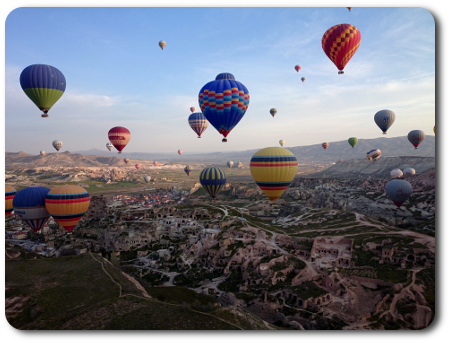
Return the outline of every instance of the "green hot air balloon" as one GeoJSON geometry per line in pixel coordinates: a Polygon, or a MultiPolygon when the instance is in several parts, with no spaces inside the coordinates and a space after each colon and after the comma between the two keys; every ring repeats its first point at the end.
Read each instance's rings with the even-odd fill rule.
{"type": "Polygon", "coordinates": [[[348,143],[352,146],[353,149],[354,147],[358,142],[358,139],[356,137],[352,137],[348,139],[348,143]]]}

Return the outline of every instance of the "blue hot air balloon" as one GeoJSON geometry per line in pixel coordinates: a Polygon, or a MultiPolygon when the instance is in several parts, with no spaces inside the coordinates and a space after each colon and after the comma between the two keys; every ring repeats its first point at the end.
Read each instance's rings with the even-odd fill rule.
{"type": "Polygon", "coordinates": [[[202,185],[205,189],[214,199],[218,193],[226,183],[226,175],[224,171],[219,168],[211,167],[209,168],[205,168],[200,174],[199,180],[202,185]]]}
{"type": "Polygon", "coordinates": [[[394,112],[390,110],[380,110],[375,114],[374,119],[375,122],[383,132],[383,134],[386,134],[386,132],[389,128],[394,122],[396,117],[394,112]]]}
{"type": "Polygon", "coordinates": [[[66,81],[64,75],[56,68],[52,66],[43,64],[35,64],[27,67],[23,70],[20,76],[20,84],[23,90],[26,94],[35,104],[39,109],[43,111],[42,117],[48,117],[47,113],[50,109],[59,99],[64,93],[66,86],[66,81]]]}
{"type": "Polygon", "coordinates": [[[246,87],[241,83],[235,80],[234,76],[230,73],[222,73],[216,76],[215,81],[208,82],[205,86],[202,87],[199,93],[199,103],[202,113],[211,124],[218,132],[224,136],[223,142],[227,141],[226,137],[235,126],[237,125],[244,115],[249,105],[249,93],[246,87]]]}
{"type": "Polygon", "coordinates": [[[45,206],[45,199],[51,188],[40,186],[32,186],[21,190],[16,194],[13,200],[13,206],[16,216],[28,224],[32,228],[34,232],[38,232],[43,227],[50,215],[45,206]]]}

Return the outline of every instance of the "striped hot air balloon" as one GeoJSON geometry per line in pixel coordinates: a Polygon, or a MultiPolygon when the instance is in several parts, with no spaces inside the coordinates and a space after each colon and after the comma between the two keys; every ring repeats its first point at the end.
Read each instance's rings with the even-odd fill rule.
{"type": "Polygon", "coordinates": [[[35,64],[27,67],[23,70],[20,76],[20,83],[21,87],[25,93],[35,104],[38,108],[45,113],[40,116],[44,117],[48,117],[48,112],[51,108],[62,96],[66,88],[66,81],[64,75],[56,68],[52,66],[43,64],[35,64]]]}
{"type": "Polygon", "coordinates": [[[425,137],[425,135],[423,131],[419,130],[414,130],[408,133],[408,139],[415,148],[416,149],[424,139],[425,137]]]}
{"type": "Polygon", "coordinates": [[[377,161],[380,157],[381,155],[381,151],[378,149],[373,149],[368,152],[367,152],[366,156],[369,161],[373,161],[373,162],[377,161]]]}
{"type": "Polygon", "coordinates": [[[322,144],[323,149],[325,149],[325,150],[329,147],[329,143],[325,142],[323,143],[322,144]]]}
{"type": "Polygon", "coordinates": [[[191,114],[188,119],[188,122],[193,131],[198,135],[198,138],[201,138],[201,134],[206,130],[209,125],[209,123],[205,116],[201,112],[197,112],[191,114]]]}
{"type": "Polygon", "coordinates": [[[250,162],[250,168],[251,174],[254,180],[263,192],[264,192],[271,202],[279,198],[288,187],[295,176],[297,171],[298,162],[294,155],[288,149],[277,147],[269,147],[260,150],[254,154],[250,162]]]}
{"type": "Polygon", "coordinates": [[[141,169],[141,164],[135,164],[135,168],[138,170],[141,169]]]}
{"type": "Polygon", "coordinates": [[[406,168],[403,170],[403,174],[405,177],[415,175],[416,173],[415,169],[411,168],[406,168]]]}
{"type": "Polygon", "coordinates": [[[352,146],[353,149],[354,147],[358,142],[358,139],[356,137],[352,137],[348,139],[348,143],[352,146]]]}
{"type": "Polygon", "coordinates": [[[392,202],[399,208],[411,195],[413,190],[411,185],[408,181],[404,180],[392,180],[387,183],[385,189],[387,195],[392,202]]]}
{"type": "Polygon", "coordinates": [[[13,200],[17,192],[13,187],[5,185],[5,219],[12,213],[13,209],[13,200]]]}
{"type": "Polygon", "coordinates": [[[66,231],[71,232],[73,229],[89,208],[90,200],[89,194],[83,187],[72,185],[62,185],[56,187],[49,192],[48,193],[45,199],[45,206],[48,212],[60,225],[64,227],[66,231]]]}
{"type": "Polygon", "coordinates": [[[277,109],[275,108],[271,108],[270,110],[270,114],[272,115],[273,118],[276,114],[277,112],[277,109]]]}
{"type": "Polygon", "coordinates": [[[45,205],[45,199],[51,188],[40,186],[32,186],[21,190],[15,196],[13,200],[13,206],[15,215],[23,221],[27,223],[34,232],[38,232],[44,225],[47,221],[50,215],[45,205]]]}
{"type": "Polygon", "coordinates": [[[122,151],[128,143],[131,135],[129,130],[124,127],[118,126],[111,128],[108,133],[108,137],[110,141],[113,145],[118,151],[119,155],[122,151]]]}
{"type": "Polygon", "coordinates": [[[379,110],[374,116],[374,120],[375,122],[383,132],[383,134],[386,134],[386,132],[389,128],[394,122],[396,117],[394,112],[390,110],[379,110]]]}
{"type": "Polygon", "coordinates": [[[127,164],[128,164],[130,160],[128,159],[130,158],[124,158],[124,162],[127,164]]]}
{"type": "Polygon", "coordinates": [[[188,166],[185,166],[184,171],[189,177],[192,171],[193,171],[193,167],[189,165],[187,165],[188,166]]]}
{"type": "Polygon", "coordinates": [[[58,140],[54,140],[52,143],[52,146],[58,151],[60,150],[63,145],[63,143],[62,142],[58,140]]]}
{"type": "Polygon", "coordinates": [[[211,196],[214,199],[226,183],[226,175],[224,171],[219,168],[211,167],[209,168],[205,168],[200,174],[199,180],[201,184],[204,188],[211,196]]]}
{"type": "Polygon", "coordinates": [[[165,46],[166,46],[166,42],[162,40],[160,41],[158,42],[160,43],[158,43],[162,50],[164,50],[165,46]]]}
{"type": "Polygon", "coordinates": [[[390,176],[393,178],[399,178],[403,177],[403,172],[398,168],[393,169],[390,173],[390,176]]]}
{"type": "Polygon", "coordinates": [[[356,52],[360,44],[361,38],[360,31],[355,26],[348,24],[338,24],[327,30],[323,36],[322,41],[322,46],[323,50],[329,59],[335,64],[339,71],[338,74],[342,74],[344,73],[343,69],[356,52]]]}

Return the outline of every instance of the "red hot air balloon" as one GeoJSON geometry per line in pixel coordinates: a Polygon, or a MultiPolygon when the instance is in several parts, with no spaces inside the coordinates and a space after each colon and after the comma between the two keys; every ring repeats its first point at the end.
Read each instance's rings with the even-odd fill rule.
{"type": "Polygon", "coordinates": [[[141,169],[141,164],[136,164],[135,167],[137,170],[141,169]]]}
{"type": "Polygon", "coordinates": [[[301,66],[300,65],[296,65],[294,68],[298,73],[301,68],[301,66]]]}
{"type": "Polygon", "coordinates": [[[330,60],[335,64],[339,71],[338,74],[342,74],[344,73],[343,69],[355,53],[359,46],[360,45],[361,37],[360,31],[354,26],[349,24],[338,24],[327,30],[323,36],[322,41],[322,46],[323,50],[330,60]]]}
{"type": "Polygon", "coordinates": [[[178,150],[178,154],[181,155],[182,154],[182,150],[178,150]]]}
{"type": "Polygon", "coordinates": [[[329,143],[325,142],[321,144],[323,145],[322,146],[325,150],[329,147],[329,143]]]}
{"type": "Polygon", "coordinates": [[[195,107],[190,107],[191,114],[192,113],[195,111],[195,107]]]}
{"type": "Polygon", "coordinates": [[[130,131],[127,129],[123,127],[118,126],[111,129],[110,129],[108,133],[108,137],[111,143],[118,151],[119,155],[128,143],[130,139],[130,131]]]}
{"type": "Polygon", "coordinates": [[[158,165],[158,162],[157,161],[153,161],[153,165],[156,166],[158,165]]]}

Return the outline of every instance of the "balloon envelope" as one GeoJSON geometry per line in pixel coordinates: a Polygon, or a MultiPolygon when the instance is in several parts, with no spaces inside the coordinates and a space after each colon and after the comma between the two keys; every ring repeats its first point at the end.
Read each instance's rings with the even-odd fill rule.
{"type": "Polygon", "coordinates": [[[419,130],[414,130],[408,133],[408,139],[415,148],[416,149],[424,139],[425,137],[425,135],[423,131],[419,130]]]}
{"type": "Polygon", "coordinates": [[[323,36],[322,41],[322,46],[323,50],[327,56],[336,66],[339,71],[341,75],[346,65],[356,52],[360,44],[361,39],[361,35],[359,31],[355,26],[348,24],[338,24],[327,30],[323,36]]]}
{"type": "Polygon", "coordinates": [[[118,151],[120,154],[122,151],[128,143],[130,139],[130,131],[124,127],[118,126],[111,128],[108,133],[108,138],[112,144],[118,151]]]}
{"type": "Polygon", "coordinates": [[[34,232],[38,232],[44,225],[47,221],[50,215],[45,206],[45,200],[46,196],[50,190],[50,188],[39,186],[33,186],[20,190],[22,191],[17,192],[13,200],[13,206],[16,216],[28,224],[34,232]]]}
{"type": "Polygon", "coordinates": [[[182,150],[178,150],[178,154],[181,155],[182,154],[182,150]]]}
{"type": "Polygon", "coordinates": [[[166,42],[165,41],[161,41],[160,40],[159,45],[161,47],[162,51],[166,45],[166,42]]]}
{"type": "Polygon", "coordinates": [[[5,185],[5,218],[6,218],[12,213],[13,209],[13,200],[17,192],[13,187],[5,185]]]}
{"type": "Polygon", "coordinates": [[[271,108],[273,109],[270,109],[270,113],[272,116],[273,117],[276,115],[277,111],[275,108],[271,108]]]}
{"type": "Polygon", "coordinates": [[[307,79],[304,77],[302,77],[301,80],[303,82],[307,79]]]}
{"type": "Polygon", "coordinates": [[[146,176],[145,175],[144,180],[146,183],[150,182],[151,179],[150,176],[146,176]]]}
{"type": "Polygon", "coordinates": [[[56,140],[52,142],[52,146],[58,151],[60,150],[63,144],[61,141],[57,140],[56,140]]]}
{"type": "Polygon", "coordinates": [[[390,173],[390,176],[393,178],[401,178],[403,176],[403,172],[398,168],[393,169],[390,173]]]}
{"type": "Polygon", "coordinates": [[[294,155],[287,149],[278,147],[269,147],[260,150],[253,155],[250,164],[250,168],[251,174],[254,180],[263,192],[264,192],[271,202],[279,198],[288,187],[295,176],[297,171],[298,162],[294,155]]]}
{"type": "Polygon", "coordinates": [[[191,172],[193,171],[193,167],[189,165],[187,166],[185,166],[184,170],[187,175],[190,176],[191,172]]]}
{"type": "Polygon", "coordinates": [[[378,160],[379,159],[381,155],[381,151],[378,149],[373,149],[368,152],[367,152],[366,156],[369,161],[374,161],[374,162],[378,160]]]}
{"type": "Polygon", "coordinates": [[[135,167],[138,171],[141,167],[141,165],[140,164],[136,164],[135,167]]]}
{"type": "Polygon", "coordinates": [[[200,112],[196,112],[198,113],[193,113],[189,116],[188,121],[189,125],[198,136],[198,138],[200,138],[202,133],[206,130],[209,124],[209,123],[205,116],[200,112]]]}
{"type": "Polygon", "coordinates": [[[232,161],[227,161],[227,165],[229,168],[230,170],[234,164],[234,162],[232,161]]]}
{"type": "Polygon", "coordinates": [[[415,175],[416,171],[415,173],[415,169],[411,168],[405,168],[403,171],[404,176],[407,177],[405,176],[410,176],[415,175]]]}
{"type": "Polygon", "coordinates": [[[396,117],[394,112],[390,110],[380,110],[375,114],[374,119],[375,122],[383,132],[383,134],[386,134],[386,132],[389,128],[394,122],[396,117]]]}
{"type": "Polygon", "coordinates": [[[48,193],[45,199],[45,207],[50,214],[60,225],[64,227],[66,231],[71,232],[73,229],[89,208],[90,200],[89,194],[83,187],[72,185],[62,185],[54,188],[48,193]]]}
{"type": "Polygon", "coordinates": [[[130,160],[127,158],[125,158],[124,161],[127,165],[128,164],[130,160]]]}
{"type": "Polygon", "coordinates": [[[45,151],[41,150],[40,153],[41,156],[45,156],[46,152],[45,154],[45,151]]]}
{"type": "Polygon", "coordinates": [[[280,140],[279,143],[281,146],[284,146],[285,142],[284,140],[280,140]]]}
{"type": "Polygon", "coordinates": [[[65,91],[66,85],[66,81],[64,75],[56,68],[52,66],[43,64],[35,64],[27,67],[23,70],[20,76],[20,85],[27,96],[34,102],[37,107],[45,113],[42,117],[48,117],[47,113],[54,104],[58,101],[65,91]]]}
{"type": "Polygon", "coordinates": [[[325,150],[329,147],[329,143],[325,142],[321,144],[323,145],[322,146],[325,150]]]}
{"type": "Polygon", "coordinates": [[[354,147],[358,142],[358,139],[356,137],[352,137],[348,139],[348,143],[352,146],[353,149],[354,147]]]}
{"type": "Polygon", "coordinates": [[[301,68],[301,66],[299,65],[295,65],[294,69],[298,72],[301,68]]]}
{"type": "Polygon", "coordinates": [[[202,112],[211,125],[215,127],[217,131],[225,137],[223,141],[226,141],[227,136],[243,117],[249,105],[249,93],[246,87],[241,83],[235,80],[234,76],[229,73],[220,73],[214,81],[209,82],[200,89],[199,96],[199,104],[202,112]]]}
{"type": "Polygon", "coordinates": [[[195,107],[190,107],[190,111],[193,113],[195,111],[195,107]]]}
{"type": "Polygon", "coordinates": [[[114,146],[110,143],[106,143],[106,146],[109,151],[111,151],[111,150],[113,147],[114,146]]]}
{"type": "Polygon", "coordinates": [[[385,188],[386,193],[390,200],[394,202],[395,205],[399,208],[411,195],[413,190],[411,185],[408,181],[404,180],[390,180],[385,188]]]}
{"type": "Polygon", "coordinates": [[[153,165],[156,166],[158,165],[158,162],[157,161],[153,161],[153,165]]]}
{"type": "Polygon", "coordinates": [[[215,198],[220,190],[221,190],[226,183],[226,174],[219,168],[211,167],[209,168],[205,168],[200,174],[199,181],[206,191],[210,194],[212,198],[215,198]]]}

